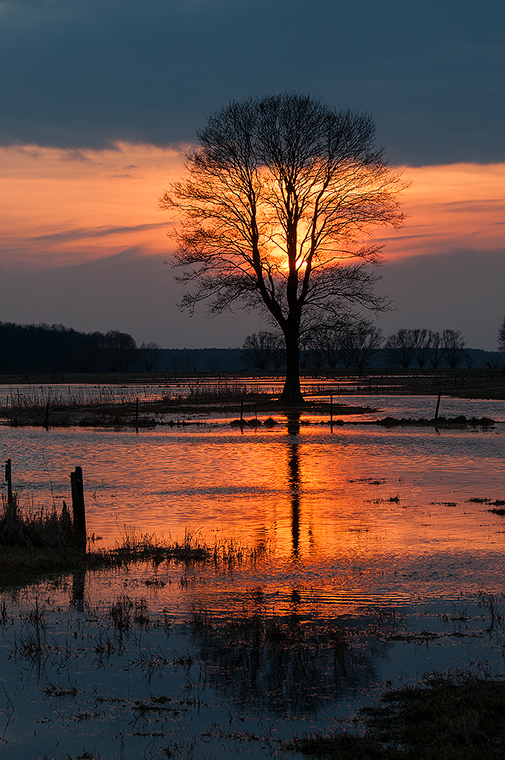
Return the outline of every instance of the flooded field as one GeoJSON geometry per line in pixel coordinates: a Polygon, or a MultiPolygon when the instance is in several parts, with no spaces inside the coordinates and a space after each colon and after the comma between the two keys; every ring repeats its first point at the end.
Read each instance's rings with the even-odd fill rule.
{"type": "MultiPolygon", "coordinates": [[[[83,467],[88,532],[99,546],[113,546],[128,530],[181,539],[187,532],[216,550],[214,559],[198,563],[160,562],[48,580],[38,585],[3,593],[0,599],[0,743],[11,760],[168,758],[300,757],[284,743],[307,732],[360,729],[353,721],[362,705],[371,703],[391,685],[416,682],[423,673],[459,669],[504,677],[505,618],[503,572],[505,553],[505,424],[488,429],[380,428],[370,425],[331,425],[321,419],[282,420],[274,427],[232,428],[224,415],[200,419],[198,425],[141,430],[0,428],[3,459],[12,459],[13,485],[24,499],[59,507],[71,498],[69,473],[78,465],[83,467]]],[[[380,411],[361,421],[382,416],[432,416],[432,397],[341,397],[342,403],[372,406],[380,411]]],[[[451,399],[440,413],[505,419],[505,403],[451,399]]]]}

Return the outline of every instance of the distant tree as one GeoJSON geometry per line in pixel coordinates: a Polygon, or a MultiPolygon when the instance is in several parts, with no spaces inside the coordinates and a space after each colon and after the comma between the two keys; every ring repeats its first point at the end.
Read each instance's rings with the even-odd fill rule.
{"type": "Polygon", "coordinates": [[[495,369],[501,366],[503,362],[504,357],[502,351],[498,351],[496,352],[489,352],[487,356],[488,356],[488,361],[487,359],[486,365],[488,368],[495,369]]]}
{"type": "Polygon", "coordinates": [[[39,324],[20,325],[0,322],[0,367],[3,372],[21,373],[42,372],[74,372],[101,371],[105,368],[104,359],[105,335],[99,332],[83,333],[59,324],[48,325],[43,323],[39,324]]]}
{"type": "Polygon", "coordinates": [[[498,351],[501,352],[505,352],[505,318],[504,318],[500,326],[498,333],[498,351]]]}
{"type": "Polygon", "coordinates": [[[429,360],[430,340],[430,332],[426,329],[413,329],[414,354],[414,358],[419,368],[423,369],[429,360]]]}
{"type": "Polygon", "coordinates": [[[264,331],[247,336],[242,347],[241,355],[241,359],[246,367],[255,368],[261,370],[265,370],[274,364],[274,358],[276,354],[280,349],[280,336],[272,332],[264,331]]]}
{"type": "Polygon", "coordinates": [[[394,334],[389,336],[386,341],[385,346],[390,362],[392,366],[398,366],[406,369],[411,366],[414,357],[416,338],[414,330],[402,328],[394,334]]]}
{"type": "Polygon", "coordinates": [[[444,357],[442,338],[439,332],[429,330],[428,339],[429,346],[428,359],[430,364],[433,369],[437,369],[440,365],[444,357]]]}
{"type": "Polygon", "coordinates": [[[320,351],[323,353],[327,366],[333,369],[336,368],[342,359],[343,353],[343,346],[344,332],[341,327],[326,327],[317,332],[320,351]]]}
{"type": "Polygon", "coordinates": [[[161,357],[161,346],[155,342],[150,342],[148,343],[142,342],[138,350],[139,351],[140,363],[142,367],[146,372],[150,372],[154,371],[158,368],[161,357]]]}
{"type": "Polygon", "coordinates": [[[176,350],[172,349],[169,356],[171,366],[173,371],[177,372],[181,370],[182,364],[182,353],[180,350],[176,350]]]}
{"type": "Polygon", "coordinates": [[[451,369],[455,369],[461,364],[465,354],[465,341],[460,331],[448,330],[449,329],[443,331],[442,336],[442,346],[445,360],[451,369]]]}
{"type": "Polygon", "coordinates": [[[286,353],[284,341],[281,335],[276,334],[277,341],[276,339],[275,349],[272,358],[272,364],[274,369],[278,371],[285,366],[286,360],[286,353]]]}
{"type": "Polygon", "coordinates": [[[383,344],[383,338],[381,330],[368,320],[363,319],[356,322],[351,329],[346,332],[343,341],[343,350],[345,354],[345,360],[346,366],[354,368],[359,372],[360,376],[368,363],[376,354],[383,344]]]}
{"type": "Polygon", "coordinates": [[[374,145],[374,123],[368,115],[336,110],[306,95],[287,94],[232,103],[210,117],[207,126],[198,133],[199,147],[187,156],[188,177],[174,184],[160,199],[160,208],[174,211],[179,217],[175,263],[185,271],[178,280],[191,283],[194,288],[183,296],[182,306],[191,309],[206,300],[212,315],[237,306],[247,309],[265,307],[283,335],[286,353],[286,376],[281,401],[290,405],[304,402],[300,389],[300,338],[302,321],[331,326],[350,303],[373,310],[382,310],[386,302],[374,292],[377,277],[366,265],[379,263],[382,244],[366,241],[375,226],[399,225],[404,217],[399,211],[398,194],[407,184],[389,168],[381,150],[374,145]]]}
{"type": "Polygon", "coordinates": [[[325,353],[322,346],[322,331],[310,331],[301,338],[301,355],[302,353],[305,366],[319,371],[324,365],[326,361],[325,353]]]}
{"type": "Polygon", "coordinates": [[[104,337],[104,346],[107,352],[108,362],[110,371],[118,371],[123,372],[129,369],[135,360],[136,346],[136,342],[130,334],[112,330],[106,333],[104,337]]]}

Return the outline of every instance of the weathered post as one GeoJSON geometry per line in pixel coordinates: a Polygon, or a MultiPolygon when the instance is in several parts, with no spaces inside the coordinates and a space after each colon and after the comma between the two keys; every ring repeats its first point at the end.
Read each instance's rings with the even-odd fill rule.
{"type": "Polygon", "coordinates": [[[440,403],[442,391],[440,390],[438,394],[438,397],[436,407],[435,415],[434,419],[437,420],[438,418],[440,403]]]}
{"type": "Polygon", "coordinates": [[[330,426],[333,427],[333,395],[330,395],[330,426]]]}
{"type": "Polygon", "coordinates": [[[79,549],[86,553],[86,527],[82,468],[78,466],[73,473],[70,474],[71,482],[74,533],[75,539],[79,549]]]}
{"type": "Polygon", "coordinates": [[[138,433],[139,419],[139,399],[137,396],[136,401],[136,405],[135,409],[136,409],[135,413],[136,429],[138,433]]]}
{"type": "Polygon", "coordinates": [[[12,487],[12,478],[11,459],[7,459],[5,462],[5,480],[7,483],[7,512],[9,517],[16,517],[16,501],[13,494],[12,487]]]}

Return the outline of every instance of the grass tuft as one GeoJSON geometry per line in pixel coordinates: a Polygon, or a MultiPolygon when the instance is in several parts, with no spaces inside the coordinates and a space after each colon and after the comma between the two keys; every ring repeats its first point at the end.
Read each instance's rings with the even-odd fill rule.
{"type": "Polygon", "coordinates": [[[48,548],[61,547],[74,543],[72,519],[64,501],[62,511],[58,512],[55,506],[50,509],[41,508],[37,509],[28,501],[24,504],[20,503],[19,495],[14,493],[11,499],[2,494],[0,506],[0,545],[39,548],[48,548]]]}

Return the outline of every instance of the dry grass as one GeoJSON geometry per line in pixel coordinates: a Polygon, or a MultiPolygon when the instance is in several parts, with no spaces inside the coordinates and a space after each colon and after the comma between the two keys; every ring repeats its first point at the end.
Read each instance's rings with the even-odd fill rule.
{"type": "Polygon", "coordinates": [[[20,506],[18,497],[14,496],[10,504],[3,496],[0,508],[0,587],[26,584],[49,574],[61,574],[77,570],[95,570],[114,567],[124,567],[136,562],[149,561],[156,565],[163,561],[192,562],[215,558],[215,552],[199,542],[198,538],[187,532],[181,542],[162,540],[153,535],[138,533],[134,529],[125,527],[121,541],[113,549],[83,552],[75,540],[71,517],[65,506],[59,514],[55,508],[50,510],[36,509],[30,503],[20,506]]]}
{"type": "Polygon", "coordinates": [[[0,545],[36,548],[61,548],[74,543],[72,522],[70,514],[64,501],[63,509],[59,513],[54,505],[51,509],[37,508],[28,499],[22,504],[18,494],[13,494],[11,499],[2,494],[0,506],[0,545]]]}

